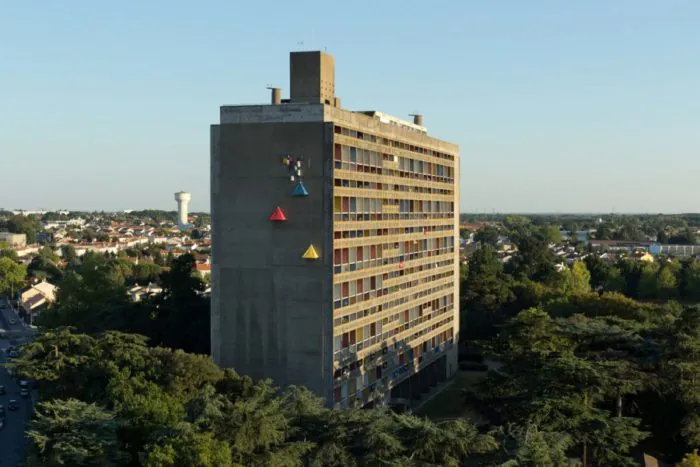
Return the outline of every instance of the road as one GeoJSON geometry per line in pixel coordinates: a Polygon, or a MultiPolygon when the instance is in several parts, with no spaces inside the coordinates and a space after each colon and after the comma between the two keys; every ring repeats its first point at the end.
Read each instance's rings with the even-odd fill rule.
{"type": "MultiPolygon", "coordinates": [[[[0,337],[0,385],[5,385],[6,395],[0,395],[0,404],[6,407],[6,416],[4,426],[0,431],[0,467],[18,467],[23,463],[26,444],[24,433],[26,424],[30,417],[32,404],[30,398],[22,398],[19,394],[20,390],[18,382],[10,376],[4,365],[7,361],[7,347],[14,344],[21,343],[22,340],[11,340],[5,337],[0,337]],[[7,410],[10,399],[15,399],[19,407],[19,411],[11,411],[7,410]]],[[[14,313],[4,301],[0,301],[0,327],[19,335],[27,335],[31,332],[26,329],[18,318],[16,325],[9,325],[9,319],[14,313]]]]}

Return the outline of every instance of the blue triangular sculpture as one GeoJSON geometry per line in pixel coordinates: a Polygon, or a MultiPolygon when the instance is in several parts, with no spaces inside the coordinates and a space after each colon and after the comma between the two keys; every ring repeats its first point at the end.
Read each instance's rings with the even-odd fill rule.
{"type": "Polygon", "coordinates": [[[292,196],[308,196],[309,194],[304,185],[303,182],[299,181],[296,185],[292,193],[292,196]]]}

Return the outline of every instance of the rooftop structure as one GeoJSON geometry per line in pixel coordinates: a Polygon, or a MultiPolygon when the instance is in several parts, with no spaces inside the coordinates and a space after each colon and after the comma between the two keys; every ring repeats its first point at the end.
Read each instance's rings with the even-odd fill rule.
{"type": "Polygon", "coordinates": [[[188,205],[191,199],[191,194],[185,191],[182,191],[175,193],[175,199],[178,205],[178,216],[177,220],[179,228],[186,228],[188,225],[188,205]]]}

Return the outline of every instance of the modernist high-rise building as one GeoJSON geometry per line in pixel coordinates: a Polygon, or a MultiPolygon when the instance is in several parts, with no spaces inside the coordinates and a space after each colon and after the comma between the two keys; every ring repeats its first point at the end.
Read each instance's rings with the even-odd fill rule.
{"type": "Polygon", "coordinates": [[[428,136],[420,115],[410,123],[376,111],[352,111],[344,109],[335,93],[334,57],[322,52],[293,52],[290,57],[290,98],[282,100],[280,88],[273,88],[271,104],[220,107],[220,123],[211,126],[211,204],[213,220],[212,299],[212,355],[217,363],[256,378],[271,377],[277,385],[304,385],[326,399],[329,407],[357,407],[415,398],[457,370],[459,282],[458,239],[459,159],[457,146],[428,136]]]}

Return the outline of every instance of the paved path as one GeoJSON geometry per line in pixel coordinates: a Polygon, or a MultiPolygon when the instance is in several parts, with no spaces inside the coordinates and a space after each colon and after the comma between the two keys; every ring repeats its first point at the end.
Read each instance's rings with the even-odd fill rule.
{"type": "MultiPolygon", "coordinates": [[[[4,425],[0,432],[0,467],[18,467],[22,465],[24,458],[24,452],[26,448],[25,431],[25,426],[30,417],[32,404],[30,398],[24,398],[19,395],[20,390],[18,382],[10,376],[4,365],[7,361],[7,347],[19,343],[24,339],[13,341],[5,337],[0,337],[0,385],[5,385],[6,395],[0,395],[0,405],[5,406],[6,416],[4,425]],[[8,404],[10,399],[15,399],[19,407],[19,411],[8,411],[8,404]]],[[[17,335],[27,335],[31,333],[17,317],[4,300],[0,300],[0,327],[17,335]],[[9,322],[13,316],[18,322],[13,326],[9,322]]]]}
{"type": "MultiPolygon", "coordinates": [[[[27,398],[22,398],[19,394],[20,390],[18,381],[10,377],[4,365],[0,369],[0,385],[4,385],[6,389],[6,394],[0,397],[0,405],[4,405],[6,409],[6,416],[4,425],[0,433],[0,466],[5,467],[15,467],[20,466],[24,458],[24,451],[26,447],[26,443],[24,435],[25,425],[29,419],[31,412],[31,401],[27,398]],[[19,411],[7,411],[9,400],[16,399],[19,406],[19,411]]],[[[7,340],[0,340],[0,364],[4,364],[7,360],[7,355],[6,348],[11,343],[7,340]]]]}

